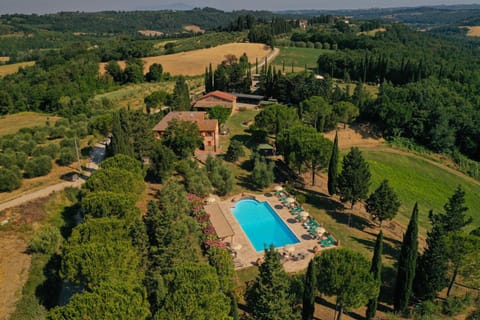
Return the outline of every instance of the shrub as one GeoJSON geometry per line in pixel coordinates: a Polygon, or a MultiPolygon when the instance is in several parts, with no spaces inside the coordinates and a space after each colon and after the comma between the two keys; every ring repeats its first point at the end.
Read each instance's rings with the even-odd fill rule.
{"type": "Polygon", "coordinates": [[[65,134],[68,129],[65,127],[55,127],[51,129],[49,139],[55,139],[64,138],[65,136],[65,134]]]}
{"type": "Polygon", "coordinates": [[[432,301],[426,300],[428,301],[424,301],[421,303],[416,305],[414,311],[413,309],[414,319],[421,320],[426,319],[424,320],[431,319],[435,319],[437,318],[433,315],[436,313],[437,309],[437,305],[432,301]]]}
{"type": "Polygon", "coordinates": [[[69,127],[70,125],[70,123],[68,119],[67,118],[63,118],[56,121],[58,122],[55,123],[55,127],[69,127]]]}
{"type": "Polygon", "coordinates": [[[314,43],[310,42],[309,40],[306,44],[306,47],[309,48],[314,48],[314,43]]]}
{"type": "Polygon", "coordinates": [[[48,156],[41,156],[37,158],[33,158],[27,161],[25,165],[25,177],[30,178],[47,175],[51,170],[52,168],[52,159],[48,156]]]}
{"type": "Polygon", "coordinates": [[[19,188],[21,185],[22,180],[18,171],[18,170],[3,168],[1,169],[0,170],[0,192],[9,192],[19,188]]]}
{"type": "Polygon", "coordinates": [[[323,43],[323,48],[329,50],[330,48],[330,44],[328,42],[324,42],[326,43],[323,43]]]}
{"type": "Polygon", "coordinates": [[[18,151],[23,152],[29,155],[33,154],[32,153],[32,152],[36,146],[36,144],[33,140],[29,140],[27,141],[22,141],[15,146],[15,151],[18,151]]]}
{"type": "Polygon", "coordinates": [[[49,135],[49,130],[39,130],[34,133],[33,138],[36,143],[44,143],[48,137],[49,135]]]}
{"type": "Polygon", "coordinates": [[[306,43],[302,41],[298,41],[296,42],[295,43],[295,47],[304,48],[306,47],[306,43]]]}
{"type": "Polygon", "coordinates": [[[28,156],[26,153],[22,152],[16,152],[15,155],[16,162],[15,162],[17,166],[21,169],[23,169],[27,160],[28,160],[28,156]]]}
{"type": "Polygon", "coordinates": [[[471,295],[468,294],[464,297],[448,297],[445,301],[443,305],[442,313],[446,315],[451,317],[459,314],[463,311],[470,305],[471,301],[471,295]]]}
{"type": "Polygon", "coordinates": [[[72,163],[76,160],[76,156],[74,148],[66,147],[61,149],[60,148],[60,153],[58,161],[58,164],[64,166],[68,165],[72,163]]]}
{"type": "Polygon", "coordinates": [[[60,147],[62,148],[71,147],[69,148],[74,148],[75,146],[75,140],[72,138],[65,138],[67,139],[63,139],[60,143],[60,147]]]}
{"type": "Polygon", "coordinates": [[[57,227],[53,226],[48,226],[39,230],[31,241],[29,247],[29,249],[33,252],[39,253],[52,254],[58,251],[61,245],[62,241],[62,237],[60,231],[57,227]]]}
{"type": "Polygon", "coordinates": [[[0,153],[0,166],[6,168],[10,168],[15,165],[16,161],[16,158],[14,153],[13,152],[10,152],[6,153],[0,153]]]}
{"type": "Polygon", "coordinates": [[[232,140],[227,150],[225,157],[226,160],[231,162],[235,162],[241,157],[245,155],[245,151],[244,150],[243,145],[240,141],[236,140],[232,140]]]}
{"type": "Polygon", "coordinates": [[[315,42],[314,45],[315,48],[318,49],[322,49],[322,47],[323,47],[321,42],[315,42]]]}
{"type": "Polygon", "coordinates": [[[479,320],[480,318],[480,309],[475,311],[474,311],[471,313],[469,315],[466,319],[467,320],[479,320]]]}

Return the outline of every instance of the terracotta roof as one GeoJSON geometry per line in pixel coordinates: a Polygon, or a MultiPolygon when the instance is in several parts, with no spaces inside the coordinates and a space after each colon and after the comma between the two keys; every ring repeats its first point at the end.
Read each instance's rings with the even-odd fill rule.
{"type": "Polygon", "coordinates": [[[169,113],[163,118],[161,120],[153,129],[153,131],[164,131],[167,129],[169,122],[175,119],[182,121],[191,121],[196,123],[200,131],[215,131],[218,124],[218,120],[214,119],[207,119],[207,112],[180,112],[174,111],[169,113]]]}
{"type": "Polygon", "coordinates": [[[218,90],[211,92],[199,98],[197,101],[210,97],[215,97],[225,101],[234,102],[236,101],[237,97],[231,94],[226,93],[218,90]]]}
{"type": "Polygon", "coordinates": [[[235,234],[230,224],[225,217],[223,212],[221,208],[220,208],[218,204],[211,204],[204,207],[206,213],[210,214],[210,220],[215,229],[216,232],[219,238],[222,239],[231,236],[235,234]]]}

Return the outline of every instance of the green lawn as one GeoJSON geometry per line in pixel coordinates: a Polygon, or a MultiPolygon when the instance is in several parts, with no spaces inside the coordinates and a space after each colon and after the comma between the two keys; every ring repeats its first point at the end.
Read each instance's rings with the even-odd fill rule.
{"type": "Polygon", "coordinates": [[[293,62],[294,67],[294,71],[301,71],[305,69],[305,64],[310,69],[315,69],[316,67],[318,58],[320,54],[334,52],[333,50],[329,50],[310,48],[284,47],[280,47],[280,53],[273,62],[277,69],[281,70],[283,62],[285,62],[285,72],[291,72],[291,67],[293,62]]]}
{"type": "Polygon", "coordinates": [[[431,208],[436,212],[443,212],[443,206],[459,184],[463,187],[466,193],[466,205],[471,209],[467,212],[475,219],[473,225],[480,226],[480,214],[478,200],[480,197],[480,183],[477,183],[465,177],[454,174],[430,163],[425,160],[411,156],[379,151],[364,150],[363,155],[369,162],[372,175],[372,180],[370,191],[374,191],[383,179],[388,179],[391,185],[397,193],[402,203],[397,219],[403,224],[407,224],[410,214],[415,202],[418,201],[420,210],[419,223],[422,228],[429,227],[428,212],[431,208]]]}

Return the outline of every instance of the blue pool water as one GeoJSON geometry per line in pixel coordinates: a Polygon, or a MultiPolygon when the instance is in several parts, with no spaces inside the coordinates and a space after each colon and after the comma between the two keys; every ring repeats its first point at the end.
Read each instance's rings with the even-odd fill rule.
{"type": "Polygon", "coordinates": [[[232,208],[232,212],[257,252],[261,251],[273,244],[275,248],[282,247],[286,245],[300,243],[299,239],[295,235],[267,202],[262,202],[252,199],[242,199],[237,202],[235,207],[232,208]]]}

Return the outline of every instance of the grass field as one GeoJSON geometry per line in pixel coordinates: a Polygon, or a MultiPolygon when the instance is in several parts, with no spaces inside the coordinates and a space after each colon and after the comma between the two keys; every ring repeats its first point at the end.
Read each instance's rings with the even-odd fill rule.
{"type": "Polygon", "coordinates": [[[436,212],[443,212],[443,206],[459,184],[463,187],[466,193],[466,204],[470,209],[468,213],[474,217],[474,226],[480,226],[480,214],[478,200],[480,197],[480,183],[475,182],[461,174],[456,174],[434,165],[420,158],[412,156],[380,151],[363,150],[363,154],[369,163],[372,175],[371,191],[377,188],[380,183],[383,179],[388,179],[391,185],[397,193],[402,203],[399,213],[396,219],[402,224],[406,225],[411,214],[415,201],[418,201],[420,211],[419,224],[424,231],[429,227],[428,212],[431,208],[436,212]]]}
{"type": "Polygon", "coordinates": [[[35,61],[26,61],[28,62],[23,62],[11,64],[3,65],[0,66],[0,76],[4,76],[16,73],[20,68],[28,66],[33,66],[35,63],[35,61]]]}
{"type": "Polygon", "coordinates": [[[315,69],[316,67],[318,58],[320,54],[334,52],[333,50],[329,50],[310,48],[283,47],[282,47],[280,49],[280,53],[273,62],[277,70],[282,68],[283,62],[285,62],[285,72],[291,72],[292,64],[294,65],[294,71],[301,71],[305,70],[305,64],[310,69],[315,69]]]}
{"type": "Polygon", "coordinates": [[[467,36],[478,37],[480,37],[480,26],[469,26],[468,29],[467,36]]]}
{"type": "Polygon", "coordinates": [[[28,127],[41,126],[45,125],[48,119],[52,126],[60,117],[47,115],[33,112],[23,112],[19,113],[0,117],[0,136],[16,133],[19,129],[28,127]]]}
{"type": "Polygon", "coordinates": [[[386,29],[382,27],[383,28],[379,28],[368,31],[360,32],[356,33],[359,35],[363,35],[372,36],[372,37],[376,35],[376,33],[381,32],[385,32],[386,30],[386,29]]]}
{"type": "MultiPolygon", "coordinates": [[[[162,64],[164,72],[168,72],[173,75],[185,75],[194,76],[204,74],[206,68],[211,62],[214,67],[219,64],[224,60],[226,55],[232,54],[239,58],[245,52],[252,63],[257,57],[260,61],[271,52],[271,49],[263,44],[245,43],[231,43],[211,48],[191,51],[168,55],[163,55],[159,56],[142,58],[144,62],[144,73],[148,72],[150,66],[154,63],[158,63],[162,64]]],[[[100,72],[102,75],[105,71],[105,62],[100,65],[100,72]]],[[[125,61],[118,62],[123,69],[125,66],[125,61]]]]}

